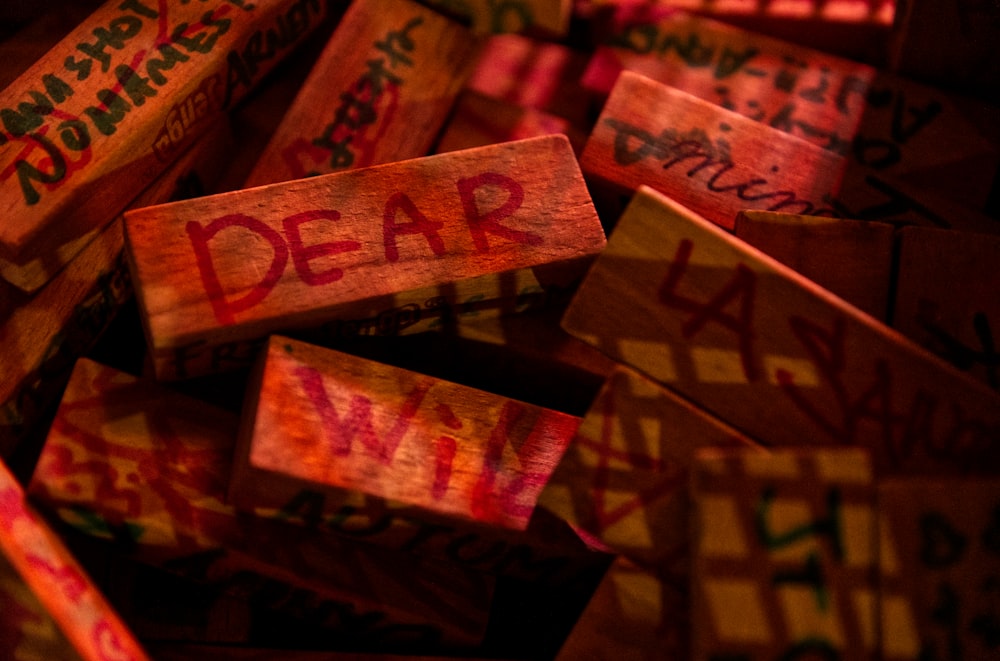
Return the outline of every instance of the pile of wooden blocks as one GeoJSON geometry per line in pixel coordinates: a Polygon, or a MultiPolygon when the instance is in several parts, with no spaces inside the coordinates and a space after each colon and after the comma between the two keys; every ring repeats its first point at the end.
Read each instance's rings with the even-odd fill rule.
{"type": "Polygon", "coordinates": [[[16,659],[635,659],[979,659],[1000,656],[1000,336],[1000,55],[1000,12],[994,3],[869,0],[708,1],[697,0],[61,0],[45,10],[24,1],[0,9],[0,388],[0,657],[16,659]]]}

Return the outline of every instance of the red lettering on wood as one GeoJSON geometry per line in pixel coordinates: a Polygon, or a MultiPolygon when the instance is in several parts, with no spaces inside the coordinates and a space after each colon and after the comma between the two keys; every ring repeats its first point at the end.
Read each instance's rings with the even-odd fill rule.
{"type": "Polygon", "coordinates": [[[443,256],[446,252],[445,243],[437,231],[444,227],[444,223],[439,221],[431,221],[422,213],[405,193],[397,192],[389,198],[385,206],[383,218],[383,235],[385,256],[388,262],[398,262],[399,256],[395,238],[397,234],[409,235],[416,234],[423,234],[435,256],[443,256]],[[407,223],[396,223],[396,215],[402,209],[412,220],[407,223]]]}
{"type": "Polygon", "coordinates": [[[463,208],[476,249],[480,252],[489,252],[490,248],[487,234],[492,234],[514,242],[530,245],[540,245],[544,239],[535,233],[513,229],[500,224],[501,220],[508,217],[521,207],[524,197],[523,187],[515,180],[499,173],[485,172],[475,176],[458,180],[457,185],[462,202],[463,208]],[[508,198],[502,205],[484,213],[480,211],[475,196],[476,190],[485,186],[495,186],[505,189],[508,193],[508,198]]]}
{"type": "Polygon", "coordinates": [[[333,267],[318,273],[312,270],[310,262],[320,257],[359,250],[362,243],[355,241],[338,241],[321,243],[303,247],[299,228],[302,224],[317,220],[338,220],[341,215],[335,210],[310,210],[287,217],[282,222],[295,269],[300,279],[305,283],[311,286],[324,285],[341,279],[343,275],[342,269],[333,267]]]}

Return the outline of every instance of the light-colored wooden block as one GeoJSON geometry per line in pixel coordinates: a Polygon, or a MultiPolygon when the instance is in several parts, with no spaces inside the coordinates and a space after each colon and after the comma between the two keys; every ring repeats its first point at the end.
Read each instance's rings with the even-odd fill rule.
{"type": "MultiPolygon", "coordinates": [[[[346,354],[273,335],[267,345],[261,375],[252,382],[245,409],[229,492],[230,501],[242,509],[281,506],[304,487],[323,492],[360,491],[415,507],[475,521],[518,529],[526,528],[538,495],[577,429],[579,418],[346,354]]],[[[330,498],[326,505],[335,507],[342,504],[330,498]]]]}
{"type": "MultiPolygon", "coordinates": [[[[73,256],[56,249],[108,223],[224,112],[321,20],[327,6],[317,0],[271,0],[253,3],[219,1],[211,3],[152,4],[144,0],[108,1],[0,94],[0,208],[8,218],[0,231],[0,255],[23,264],[35,258],[66,261],[73,256]]],[[[16,285],[33,291],[45,282],[37,277],[16,285]]]]}
{"type": "Polygon", "coordinates": [[[888,309],[893,269],[894,227],[884,223],[746,210],[737,216],[734,232],[737,237],[779,261],[882,322],[889,319],[888,309]]]}
{"type": "Polygon", "coordinates": [[[539,32],[554,37],[565,36],[568,31],[572,7],[572,0],[507,0],[500,2],[493,0],[428,0],[428,4],[446,13],[450,13],[470,22],[473,30],[480,34],[498,34],[502,33],[539,32]]]}
{"type": "MultiPolygon", "coordinates": [[[[13,308],[5,318],[0,315],[0,363],[8,370],[0,381],[0,456],[9,457],[23,440],[30,439],[37,443],[45,431],[36,427],[58,401],[75,359],[89,350],[115,316],[119,308],[133,293],[123,254],[122,219],[120,215],[108,225],[90,236],[85,248],[43,288],[31,296],[15,290],[9,299],[13,308]]],[[[219,121],[209,134],[190,148],[134,201],[138,205],[152,204],[195,194],[212,185],[222,166],[232,139],[227,122],[219,121]]],[[[0,270],[5,262],[0,257],[0,270]]]]}
{"type": "Polygon", "coordinates": [[[617,598],[630,615],[621,625],[647,631],[645,638],[660,639],[660,654],[688,658],[690,601],[687,587],[690,577],[688,475],[699,447],[756,447],[753,442],[715,418],[633,370],[622,366],[614,370],[588,411],[576,435],[539,498],[539,504],[569,523],[585,540],[619,554],[640,573],[627,572],[622,585],[615,578],[604,578],[628,593],[631,584],[646,594],[629,605],[625,593],[617,598]]]}
{"type": "Polygon", "coordinates": [[[692,540],[692,659],[702,661],[723,658],[795,658],[799,657],[877,659],[877,547],[874,480],[867,453],[859,448],[782,449],[766,455],[730,450],[704,449],[692,470],[691,490],[696,512],[692,540]]]}
{"type": "Polygon", "coordinates": [[[255,346],[269,333],[322,327],[317,335],[323,342],[356,335],[388,335],[425,330],[449,321],[441,317],[452,304],[514,309],[519,294],[554,284],[565,287],[579,277],[606,241],[567,138],[549,136],[294,181],[126,213],[128,253],[158,378],[175,378],[252,363],[255,346]]]}
{"type": "MultiPolygon", "coordinates": [[[[108,659],[142,660],[149,659],[136,640],[57,535],[48,527],[43,518],[26,499],[25,492],[4,463],[0,460],[0,562],[12,569],[54,622],[80,659],[84,661],[104,661],[108,659]]],[[[4,640],[5,654],[14,647],[4,640]]],[[[0,620],[9,615],[5,610],[0,620]]]]}
{"type": "Polygon", "coordinates": [[[890,661],[921,658],[932,659],[958,658],[987,659],[996,656],[998,649],[997,633],[998,617],[996,605],[1000,586],[1000,481],[993,479],[956,479],[922,480],[900,478],[881,481],[878,486],[879,545],[880,561],[881,658],[890,661]]]}
{"type": "Polygon", "coordinates": [[[475,64],[476,40],[462,25],[410,0],[357,0],[347,10],[243,186],[249,187],[425,156],[429,152],[461,88],[475,64]]]}
{"type": "Polygon", "coordinates": [[[360,624],[356,617],[370,617],[388,632],[397,624],[450,644],[478,645],[484,633],[494,584],[490,577],[395,551],[349,540],[326,531],[307,529],[237,511],[224,501],[239,421],[237,415],[82,358],[77,364],[30,482],[29,493],[51,513],[87,534],[112,539],[125,539],[129,556],[190,578],[213,582],[231,593],[256,599],[276,609],[305,599],[328,614],[320,625],[349,632],[360,624]]]}
{"type": "Polygon", "coordinates": [[[735,27],[706,17],[663,8],[661,19],[654,21],[628,21],[613,31],[595,51],[582,82],[587,86],[606,95],[611,91],[619,74],[624,70],[632,71],[710,102],[839,154],[846,154],[865,109],[864,94],[875,73],[873,67],[735,27]]]}
{"type": "Polygon", "coordinates": [[[1000,447],[995,441],[1000,424],[1000,396],[984,385],[959,372],[874,319],[661,194],[643,187],[635,196],[566,312],[562,324],[569,332],[591,342],[616,359],[627,362],[765,445],[857,445],[870,449],[877,470],[886,473],[989,473],[997,470],[1000,447]],[[643,347],[642,353],[632,358],[633,347],[643,347]]]}
{"type": "Polygon", "coordinates": [[[838,191],[844,160],[838,155],[713,104],[630,71],[622,71],[581,156],[581,166],[587,175],[628,193],[645,184],[673,198],[724,228],[731,229],[738,211],[753,209],[817,215],[832,215],[825,199],[838,191]]]}
{"type": "Polygon", "coordinates": [[[946,360],[960,370],[966,371],[996,390],[1000,388],[1000,290],[1000,273],[996,268],[1000,260],[1000,236],[916,227],[904,227],[899,232],[898,273],[892,326],[903,334],[946,360]]]}

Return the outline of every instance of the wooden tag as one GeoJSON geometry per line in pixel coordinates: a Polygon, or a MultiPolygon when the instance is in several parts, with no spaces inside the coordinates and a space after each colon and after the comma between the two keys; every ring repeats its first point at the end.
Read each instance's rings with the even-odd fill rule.
{"type": "Polygon", "coordinates": [[[524,530],[538,495],[578,427],[578,418],[433,378],[273,335],[269,341],[258,387],[251,387],[230,485],[229,498],[238,508],[271,507],[285,503],[304,486],[320,492],[355,490],[453,516],[524,530]]]}
{"type": "Polygon", "coordinates": [[[490,577],[368,544],[360,544],[320,530],[310,530],[236,511],[224,501],[238,424],[237,415],[82,358],[76,366],[29,487],[31,495],[65,522],[89,534],[124,541],[131,556],[182,575],[220,585],[232,593],[252,597],[274,609],[308,600],[325,613],[321,626],[358,633],[359,621],[330,604],[348,604],[390,637],[395,629],[453,644],[478,644],[484,634],[493,584],[490,577]]]}
{"type": "Polygon", "coordinates": [[[10,658],[78,658],[71,645],[39,600],[2,554],[0,554],[0,626],[0,640],[10,658]]]}
{"type": "Polygon", "coordinates": [[[550,136],[345,172],[134,211],[126,214],[126,244],[158,378],[176,378],[250,364],[261,339],[271,332],[324,326],[317,335],[324,342],[360,334],[391,335],[428,329],[441,324],[450,306],[515,307],[518,295],[554,283],[565,287],[579,277],[606,242],[567,138],[550,136]]]}
{"type": "Polygon", "coordinates": [[[448,13],[452,13],[470,22],[474,32],[481,34],[535,32],[539,31],[553,37],[565,36],[569,28],[572,5],[571,0],[506,0],[500,3],[493,0],[463,0],[459,3],[452,0],[428,0],[428,4],[448,13]]]}
{"type": "Polygon", "coordinates": [[[1000,256],[1000,236],[906,226],[900,230],[898,269],[893,327],[961,370],[966,371],[996,390],[1000,388],[1000,306],[997,294],[1000,289],[1000,273],[996,270],[1000,256]]]}
{"type": "Polygon", "coordinates": [[[424,156],[428,153],[448,115],[458,93],[475,64],[475,40],[463,26],[410,0],[357,0],[347,10],[243,186],[248,187],[424,156]]]}
{"type": "Polygon", "coordinates": [[[738,214],[734,231],[736,236],[881,321],[886,322],[889,316],[888,306],[893,268],[894,228],[890,224],[747,210],[738,214]]]}
{"type": "Polygon", "coordinates": [[[998,652],[996,599],[1000,590],[1000,481],[993,479],[958,479],[920,480],[899,478],[882,481],[878,486],[880,541],[880,593],[882,658],[891,661],[906,659],[991,658],[998,652]]]}
{"type": "Polygon", "coordinates": [[[698,457],[691,476],[696,515],[692,542],[693,660],[798,657],[876,659],[877,558],[873,476],[866,452],[858,448],[823,449],[782,449],[769,454],[706,450],[698,457]]]}
{"type": "Polygon", "coordinates": [[[865,108],[863,96],[875,73],[872,67],[735,27],[712,19],[683,12],[660,10],[663,16],[654,22],[630,21],[618,27],[595,52],[583,79],[584,85],[605,94],[610,92],[622,70],[632,71],[839,154],[847,152],[865,108]]]}
{"type": "Polygon", "coordinates": [[[622,71],[580,158],[584,173],[629,193],[645,183],[721,226],[732,230],[736,213],[747,208],[813,215],[832,215],[826,199],[837,191],[844,160],[831,152],[630,71],[622,71]]]}
{"type": "MultiPolygon", "coordinates": [[[[85,661],[103,661],[110,658],[126,660],[144,660],[148,658],[132,635],[62,542],[27,501],[23,489],[1,460],[0,462],[0,563],[11,568],[56,624],[77,655],[85,661]]],[[[12,642],[4,638],[5,652],[13,652],[12,642]]],[[[0,622],[5,625],[10,612],[4,610],[0,622]]]]}
{"type": "Polygon", "coordinates": [[[818,286],[659,193],[644,187],[636,195],[562,319],[564,328],[659,381],[764,445],[858,445],[870,449],[877,470],[887,473],[980,473],[997,471],[1000,448],[994,440],[1000,425],[1000,395],[946,364],[818,286]],[[644,348],[637,356],[632,346],[644,348]]]}
{"type": "Polygon", "coordinates": [[[275,0],[260,3],[226,2],[152,6],[145,0],[121,2],[108,2],[0,94],[0,207],[9,219],[0,230],[0,253],[23,264],[33,258],[49,259],[55,248],[108,223],[140,191],[156,178],[166,167],[322,19],[327,5],[316,0],[275,0]]]}

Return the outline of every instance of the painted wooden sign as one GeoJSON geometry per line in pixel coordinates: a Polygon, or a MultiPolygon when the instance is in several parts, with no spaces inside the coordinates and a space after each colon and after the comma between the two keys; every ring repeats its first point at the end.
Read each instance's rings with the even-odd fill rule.
{"type": "Polygon", "coordinates": [[[875,73],[870,66],[738,28],[706,17],[675,11],[661,10],[662,17],[654,21],[624,21],[595,51],[583,80],[590,89],[608,94],[622,70],[633,71],[656,81],[676,88],[771,127],[791,134],[839,154],[846,153],[865,109],[864,95],[875,73]]]}
{"type": "MultiPolygon", "coordinates": [[[[23,264],[35,258],[56,259],[55,248],[108,223],[222,113],[321,21],[327,6],[317,0],[276,0],[169,4],[132,0],[107,3],[25,72],[0,95],[0,208],[7,220],[0,229],[0,255],[23,264]]],[[[33,290],[45,282],[37,278],[17,285],[33,290]]]]}
{"type": "Polygon", "coordinates": [[[906,336],[940,356],[959,369],[969,373],[996,390],[1000,390],[1000,301],[1000,273],[996,270],[1000,255],[1000,236],[916,227],[905,227],[900,230],[897,285],[892,325],[906,336]]]}
{"type": "Polygon", "coordinates": [[[428,153],[461,88],[475,64],[476,43],[472,35],[459,24],[410,0],[359,0],[351,4],[322,52],[243,186],[248,187],[424,156],[428,153]]]}
{"type": "MultiPolygon", "coordinates": [[[[62,636],[68,641],[78,657],[84,661],[141,660],[149,659],[138,643],[59,538],[27,501],[24,490],[4,463],[0,461],[0,564],[9,567],[57,625],[62,636]]],[[[5,640],[5,653],[14,650],[14,640],[5,640]]],[[[0,617],[1,632],[9,612],[5,610],[0,617]]]]}
{"type": "Polygon", "coordinates": [[[1000,448],[995,441],[1000,423],[1000,396],[806,279],[656,191],[642,187],[622,217],[604,251],[583,281],[563,320],[563,327],[619,360],[627,362],[765,445],[858,445],[870,449],[876,469],[885,473],[989,473],[997,470],[1000,448]],[[630,356],[630,346],[645,347],[638,357],[630,356]]]}
{"type": "Polygon", "coordinates": [[[549,136],[345,172],[134,211],[126,214],[126,244],[158,378],[174,378],[250,364],[262,338],[271,332],[320,327],[319,336],[326,338],[422,331],[443,324],[450,305],[513,310],[519,293],[553,283],[566,286],[580,276],[606,241],[567,138],[549,136]]]}
{"type": "Polygon", "coordinates": [[[882,660],[893,661],[905,659],[991,659],[1000,649],[997,633],[1000,619],[997,609],[997,599],[1000,588],[1000,481],[995,479],[925,480],[899,478],[880,482],[878,486],[880,541],[880,591],[882,660]]]}
{"type": "Polygon", "coordinates": [[[889,317],[889,298],[893,273],[894,227],[886,223],[872,222],[756,211],[738,213],[734,230],[736,236],[881,321],[886,322],[889,317]]]}
{"type": "Polygon", "coordinates": [[[696,515],[692,543],[693,659],[814,658],[876,659],[877,559],[873,474],[866,452],[858,448],[784,449],[765,454],[705,449],[693,468],[691,486],[696,515]]]}
{"type": "MultiPolygon", "coordinates": [[[[689,648],[689,526],[688,474],[698,447],[755,447],[751,440],[630,368],[618,367],[613,371],[587,413],[572,443],[539,497],[539,504],[569,523],[585,540],[619,554],[643,572],[646,596],[631,606],[640,629],[652,627],[661,639],[660,652],[686,659],[689,648]],[[652,600],[656,608],[641,615],[642,607],[652,600]]],[[[634,346],[637,355],[641,355],[642,347],[634,346]]]]}
{"type": "Polygon", "coordinates": [[[452,14],[471,23],[472,30],[480,34],[497,34],[502,33],[539,32],[555,37],[567,35],[572,5],[572,0],[455,0],[428,0],[428,4],[445,13],[452,14]]]}
{"type": "Polygon", "coordinates": [[[311,530],[237,511],[224,499],[238,425],[237,415],[82,358],[74,370],[28,489],[35,499],[65,522],[91,535],[125,541],[130,556],[191,578],[212,582],[235,594],[255,597],[277,609],[296,593],[329,615],[316,624],[346,631],[377,627],[386,635],[423,635],[453,644],[477,645],[484,634],[493,584],[489,577],[384,548],[355,542],[321,530],[311,530]]]}
{"type": "Polygon", "coordinates": [[[267,347],[262,372],[250,389],[229,492],[230,501],[243,509],[281,505],[305,486],[317,491],[355,490],[453,516],[516,529],[525,529],[538,495],[579,425],[579,418],[353,356],[272,335],[267,347]]]}
{"type": "Polygon", "coordinates": [[[724,228],[732,229],[738,211],[753,209],[813,215],[832,215],[827,198],[837,192],[844,163],[840,156],[755,121],[635,73],[626,70],[620,74],[588,141],[580,162],[585,174],[629,193],[644,184],[664,193],[724,228]]]}

